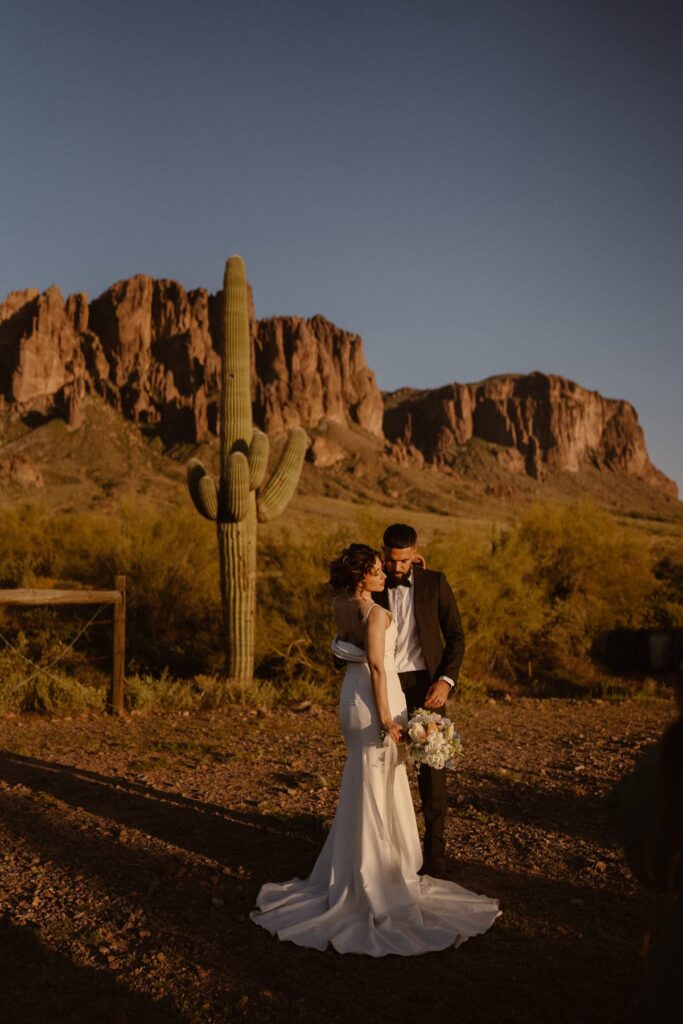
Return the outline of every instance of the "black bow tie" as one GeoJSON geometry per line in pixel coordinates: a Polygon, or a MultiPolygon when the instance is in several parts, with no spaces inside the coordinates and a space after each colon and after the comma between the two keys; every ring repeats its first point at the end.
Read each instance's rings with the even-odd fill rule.
{"type": "Polygon", "coordinates": [[[396,587],[403,586],[410,588],[412,585],[410,578],[405,576],[399,580],[395,580],[387,579],[387,587],[390,589],[395,589],[396,587]]]}

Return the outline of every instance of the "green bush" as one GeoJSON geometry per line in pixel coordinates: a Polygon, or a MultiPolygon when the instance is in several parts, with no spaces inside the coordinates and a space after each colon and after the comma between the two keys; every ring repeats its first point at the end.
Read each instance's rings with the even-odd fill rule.
{"type": "MultiPolygon", "coordinates": [[[[111,589],[115,574],[127,575],[127,654],[132,670],[160,673],[166,667],[179,676],[217,669],[221,662],[220,605],[215,538],[212,524],[199,520],[189,509],[160,514],[152,505],[124,505],[116,515],[77,513],[52,516],[39,507],[25,506],[6,515],[0,547],[0,577],[3,587],[60,586],[111,589]]],[[[74,631],[75,623],[87,621],[93,611],[92,605],[78,608],[16,610],[2,614],[2,622],[31,623],[34,632],[50,614],[55,632],[74,631]]],[[[105,658],[111,650],[111,629],[91,629],[83,649],[92,657],[105,658]]],[[[101,617],[111,622],[111,614],[101,617]]]]}
{"type": "MultiPolygon", "coordinates": [[[[0,713],[38,712],[56,714],[79,714],[89,712],[100,712],[104,710],[107,698],[107,689],[97,679],[84,683],[53,667],[48,673],[41,672],[17,658],[16,654],[6,649],[0,652],[0,713]]],[[[23,651],[27,649],[25,642],[20,641],[19,649],[23,651]]]]}
{"type": "Polygon", "coordinates": [[[464,669],[471,678],[491,676],[510,681],[541,679],[553,676],[585,684],[600,674],[587,657],[596,636],[603,631],[622,627],[641,628],[657,623],[671,626],[683,623],[681,578],[661,561],[658,580],[649,545],[642,536],[617,525],[611,517],[587,503],[570,506],[541,505],[530,508],[513,528],[488,544],[473,545],[460,531],[434,540],[427,551],[431,566],[445,570],[457,589],[468,642],[464,669]]]}
{"type": "MultiPolygon", "coordinates": [[[[228,699],[240,703],[247,695],[212,686],[198,687],[186,680],[220,678],[223,661],[222,622],[214,525],[197,518],[189,508],[160,514],[152,505],[123,505],[116,514],[76,513],[51,515],[39,506],[25,506],[8,512],[0,546],[0,577],[3,587],[53,586],[111,588],[115,574],[127,576],[126,650],[127,654],[127,706],[140,710],[153,707],[176,709],[214,706],[228,699]]],[[[348,540],[378,533],[367,514],[356,532],[333,531],[328,535],[307,535],[300,539],[288,531],[266,533],[259,546],[257,688],[248,701],[270,706],[274,699],[323,701],[333,699],[340,675],[332,666],[329,645],[333,628],[327,566],[348,540]]],[[[106,685],[112,642],[111,609],[104,609],[99,619],[65,657],[66,648],[93,613],[93,606],[0,609],[0,632],[36,664],[58,661],[60,670],[80,682],[96,676],[98,685],[106,685]]],[[[11,676],[18,684],[34,670],[6,651],[11,668],[0,672],[0,690],[9,695],[11,676]]]]}
{"type": "Polygon", "coordinates": [[[322,680],[330,683],[338,675],[331,662],[330,643],[333,630],[332,597],[327,581],[329,563],[349,541],[347,533],[335,530],[328,535],[309,535],[299,540],[285,530],[262,541],[260,548],[257,611],[257,625],[256,676],[262,678],[274,678],[290,683],[317,685],[322,680]]]}
{"type": "MultiPolygon", "coordinates": [[[[375,544],[382,531],[372,512],[361,510],[355,525],[326,532],[263,531],[259,547],[257,677],[250,690],[228,691],[221,679],[223,655],[215,528],[186,509],[163,511],[136,502],[108,515],[82,512],[54,515],[37,505],[5,510],[0,548],[0,583],[3,587],[50,586],[111,588],[114,574],[127,575],[127,707],[138,710],[211,708],[229,701],[268,707],[277,700],[335,702],[342,674],[331,665],[329,645],[334,628],[327,578],[329,561],[353,539],[375,544]]],[[[524,683],[537,693],[554,680],[594,688],[599,674],[587,655],[598,633],[621,626],[669,628],[683,624],[683,561],[671,551],[651,550],[642,534],[619,526],[609,516],[586,504],[571,506],[537,506],[526,511],[515,526],[488,539],[480,524],[459,523],[451,534],[436,537],[426,550],[429,567],[444,569],[456,589],[468,640],[462,688],[476,697],[497,684],[524,683]]],[[[39,672],[0,642],[0,710],[91,710],[104,706],[110,668],[112,610],[107,608],[72,648],[72,643],[96,608],[0,608],[0,633],[30,662],[49,667],[50,676],[39,672]]]]}
{"type": "Polygon", "coordinates": [[[658,557],[653,570],[656,583],[649,601],[647,625],[654,628],[667,629],[675,628],[683,623],[683,555],[678,551],[664,554],[658,557]]]}
{"type": "Polygon", "coordinates": [[[126,679],[125,694],[125,706],[127,710],[142,712],[153,711],[174,711],[207,710],[230,704],[244,704],[253,707],[270,707],[278,699],[278,693],[270,683],[257,680],[250,686],[238,683],[228,683],[216,676],[198,675],[190,679],[175,679],[165,669],[160,676],[135,674],[126,679]]]}

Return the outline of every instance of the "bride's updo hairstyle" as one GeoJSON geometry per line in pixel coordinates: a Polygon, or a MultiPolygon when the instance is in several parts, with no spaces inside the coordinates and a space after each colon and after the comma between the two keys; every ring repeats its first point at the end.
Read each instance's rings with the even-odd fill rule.
{"type": "Polygon", "coordinates": [[[379,552],[364,544],[355,543],[343,550],[340,556],[330,563],[330,585],[335,593],[345,593],[353,595],[357,586],[373,568],[375,561],[379,556],[379,552]]]}

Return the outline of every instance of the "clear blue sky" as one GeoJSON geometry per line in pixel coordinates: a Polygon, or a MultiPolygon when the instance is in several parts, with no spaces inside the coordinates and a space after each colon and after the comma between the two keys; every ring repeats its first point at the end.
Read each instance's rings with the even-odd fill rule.
{"type": "Polygon", "coordinates": [[[255,291],[257,315],[321,313],[365,338],[367,357],[383,389],[475,380],[500,372],[550,371],[636,405],[654,462],[683,487],[683,338],[683,9],[679,3],[635,0],[210,0],[5,0],[0,35],[0,295],[29,285],[98,294],[113,282],[139,271],[217,290],[227,254],[242,253],[255,291]]]}

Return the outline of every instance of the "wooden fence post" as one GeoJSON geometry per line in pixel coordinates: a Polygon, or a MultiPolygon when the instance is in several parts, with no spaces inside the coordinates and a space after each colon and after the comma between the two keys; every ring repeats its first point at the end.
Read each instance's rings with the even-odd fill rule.
{"type": "Polygon", "coordinates": [[[122,714],[124,709],[124,686],[125,652],[126,598],[126,575],[115,575],[114,580],[114,588],[120,592],[120,599],[114,605],[114,625],[111,697],[111,709],[116,714],[122,714]]]}

